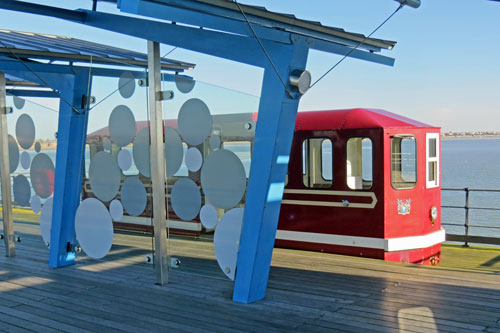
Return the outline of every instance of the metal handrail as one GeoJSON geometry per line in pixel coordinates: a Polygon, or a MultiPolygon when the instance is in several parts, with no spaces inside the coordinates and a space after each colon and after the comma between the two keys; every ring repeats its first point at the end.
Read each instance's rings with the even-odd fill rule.
{"type": "MultiPolygon", "coordinates": [[[[484,243],[491,243],[493,239],[494,244],[500,244],[500,239],[496,239],[489,237],[469,236],[469,228],[471,227],[469,223],[469,210],[473,209],[476,210],[483,210],[500,211],[500,208],[490,207],[480,207],[470,206],[470,192],[495,192],[500,193],[500,189],[492,189],[470,188],[468,187],[464,188],[442,188],[441,191],[461,191],[465,192],[465,206],[441,205],[441,208],[465,209],[465,224],[447,223],[442,223],[442,225],[459,226],[465,226],[464,245],[468,247],[470,241],[473,237],[475,242],[483,243],[482,239],[484,239],[484,243]]],[[[474,225],[473,227],[479,228],[500,229],[498,226],[494,226],[474,225]]],[[[450,234],[451,238],[460,238],[460,235],[454,235],[450,234]]]]}

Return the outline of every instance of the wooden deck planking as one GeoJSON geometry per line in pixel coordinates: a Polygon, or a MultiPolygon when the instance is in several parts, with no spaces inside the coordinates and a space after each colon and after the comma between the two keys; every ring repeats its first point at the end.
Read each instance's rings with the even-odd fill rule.
{"type": "Polygon", "coordinates": [[[494,265],[479,273],[458,269],[427,267],[366,259],[281,249],[275,250],[266,299],[249,305],[233,303],[231,299],[232,284],[219,269],[214,257],[212,243],[204,240],[195,241],[184,239],[170,240],[170,253],[182,260],[181,268],[171,270],[169,285],[164,287],[155,286],[153,266],[144,262],[144,256],[152,251],[150,237],[116,234],[112,251],[105,259],[96,261],[79,255],[77,265],[60,269],[47,268],[48,251],[42,244],[36,223],[16,223],[16,232],[22,236],[22,242],[17,244],[17,258],[0,258],[0,331],[63,331],[70,332],[105,331],[143,332],[148,331],[225,332],[254,331],[318,332],[331,331],[362,332],[370,331],[385,332],[417,332],[440,331],[445,332],[500,331],[500,276],[496,274],[494,265]]]}

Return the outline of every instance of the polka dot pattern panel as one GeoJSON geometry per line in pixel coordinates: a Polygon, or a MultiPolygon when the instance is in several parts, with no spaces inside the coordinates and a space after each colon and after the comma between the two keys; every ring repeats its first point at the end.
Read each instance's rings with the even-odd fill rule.
{"type": "Polygon", "coordinates": [[[143,183],[136,177],[129,177],[123,182],[121,190],[121,199],[124,209],[132,216],[138,216],[144,212],[147,203],[147,199],[146,190],[143,183]]]}
{"type": "Polygon", "coordinates": [[[204,227],[208,229],[212,229],[217,225],[218,219],[218,213],[215,207],[211,205],[207,204],[202,207],[200,211],[200,219],[204,227]]]}
{"type": "Polygon", "coordinates": [[[197,148],[193,147],[192,147],[187,150],[185,158],[185,163],[189,171],[195,172],[198,171],[201,167],[203,162],[203,158],[201,153],[197,148]]]}
{"type": "Polygon", "coordinates": [[[25,99],[19,98],[21,97],[13,96],[13,102],[15,107],[19,110],[23,108],[25,104],[25,99]]]}
{"type": "Polygon", "coordinates": [[[91,160],[89,170],[89,179],[92,190],[95,196],[101,200],[106,202],[112,200],[116,195],[120,187],[121,173],[116,159],[109,153],[102,151],[94,155],[91,160]]]}
{"type": "Polygon", "coordinates": [[[182,93],[186,94],[192,91],[196,83],[194,79],[182,76],[176,76],[175,79],[175,83],[178,90],[182,93]]]}
{"type": "Polygon", "coordinates": [[[210,135],[212,127],[212,117],[206,104],[199,99],[193,98],[185,102],[180,109],[178,117],[178,129],[184,141],[190,145],[195,146],[200,145],[210,135]]]}
{"type": "Polygon", "coordinates": [[[166,126],[164,130],[165,144],[166,170],[167,178],[173,176],[179,169],[182,163],[184,151],[181,139],[179,135],[175,129],[166,126]]]}
{"type": "Polygon", "coordinates": [[[41,146],[40,142],[37,141],[35,144],[35,150],[38,154],[41,150],[41,146]]]}
{"type": "Polygon", "coordinates": [[[30,168],[31,158],[30,154],[26,151],[23,151],[20,156],[20,160],[21,166],[23,169],[27,170],[30,168]]]}
{"type": "Polygon", "coordinates": [[[120,201],[115,199],[116,200],[111,201],[109,208],[109,211],[111,216],[113,220],[118,221],[122,219],[123,217],[123,207],[120,201]]]}
{"type": "Polygon", "coordinates": [[[120,105],[114,108],[109,118],[108,126],[110,135],[113,141],[117,146],[122,147],[126,146],[132,142],[136,133],[136,124],[134,115],[128,107],[124,105],[120,105]]]}
{"type": "Polygon", "coordinates": [[[135,80],[134,75],[130,72],[123,72],[120,76],[118,83],[118,87],[120,95],[124,98],[129,98],[134,94],[135,90],[135,80]]]}
{"type": "Polygon", "coordinates": [[[139,172],[144,176],[149,178],[151,176],[150,167],[150,147],[149,128],[146,127],[140,130],[137,134],[134,140],[133,149],[133,159],[136,166],[139,172]]]}
{"type": "Polygon", "coordinates": [[[40,220],[39,219],[41,233],[44,243],[49,244],[50,242],[50,232],[52,221],[53,198],[49,198],[44,204],[41,211],[40,220]]]}
{"type": "Polygon", "coordinates": [[[131,169],[130,168],[132,164],[132,156],[129,150],[125,149],[121,149],[118,154],[117,157],[118,164],[121,169],[125,171],[129,169],[131,169]]]}
{"type": "Polygon", "coordinates": [[[197,185],[190,179],[186,178],[182,178],[177,181],[174,185],[171,192],[171,199],[172,207],[176,215],[182,220],[189,221],[195,218],[200,210],[201,204],[201,194],[199,190],[197,185]]]}
{"type": "Polygon", "coordinates": [[[111,248],[113,239],[113,226],[111,217],[105,205],[100,201],[94,198],[88,198],[81,202],[76,212],[75,219],[75,230],[77,239],[84,252],[90,257],[95,259],[99,259],[105,256],[111,248]]]}
{"type": "Polygon", "coordinates": [[[30,200],[31,207],[33,212],[36,214],[37,214],[41,211],[42,205],[41,207],[41,202],[40,197],[39,197],[35,195],[30,200]]]}
{"type": "Polygon", "coordinates": [[[230,210],[224,214],[218,224],[214,234],[214,248],[217,261],[220,267],[229,279],[234,280],[235,273],[237,262],[237,256],[243,220],[244,208],[236,208],[230,210]]]}
{"type": "Polygon", "coordinates": [[[17,120],[15,129],[17,140],[20,146],[24,149],[29,149],[33,144],[35,140],[35,126],[33,121],[31,117],[27,114],[21,114],[17,120]]]}
{"type": "Polygon", "coordinates": [[[29,206],[30,199],[31,195],[31,188],[28,179],[23,175],[19,175],[14,178],[13,183],[13,188],[14,200],[18,205],[23,206],[29,206]]]}
{"type": "Polygon", "coordinates": [[[246,176],[244,166],[238,157],[231,151],[224,149],[220,149],[210,154],[205,161],[201,173],[201,182],[202,188],[206,197],[215,207],[225,209],[232,208],[241,201],[246,189],[246,176]]]}
{"type": "Polygon", "coordinates": [[[36,194],[42,198],[47,198],[53,193],[54,189],[54,178],[55,180],[54,166],[53,162],[47,154],[43,153],[38,153],[33,159],[31,165],[30,171],[30,175],[31,185],[36,194]]]}
{"type": "Polygon", "coordinates": [[[10,173],[14,172],[17,168],[19,164],[19,148],[16,140],[12,135],[8,135],[8,141],[9,161],[9,167],[10,173]]]}

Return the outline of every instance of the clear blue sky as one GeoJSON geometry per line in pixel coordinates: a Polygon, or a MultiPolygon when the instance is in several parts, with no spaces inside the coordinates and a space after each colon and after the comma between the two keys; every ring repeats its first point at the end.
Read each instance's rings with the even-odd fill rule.
{"type": "MultiPolygon", "coordinates": [[[[404,8],[373,37],[394,40],[398,42],[394,50],[382,53],[397,59],[394,68],[351,59],[347,60],[303,97],[300,110],[311,110],[362,107],[381,108],[441,127],[445,130],[500,130],[500,3],[484,0],[423,0],[420,9],[404,8]]],[[[273,11],[292,13],[301,18],[320,21],[324,24],[343,28],[349,31],[367,34],[390,14],[399,5],[393,0],[316,0],[312,1],[294,0],[281,1],[261,0],[240,0],[244,3],[264,6],[273,11]]],[[[146,45],[144,41],[55,19],[0,10],[0,28],[58,34],[141,51],[145,51],[146,45]]],[[[251,67],[179,49],[172,53],[170,57],[196,63],[197,67],[191,74],[198,80],[234,89],[259,96],[261,72],[251,67]]],[[[337,56],[313,52],[309,56],[308,68],[315,79],[337,61],[337,56]]],[[[91,0],[61,1],[35,1],[67,8],[91,8],[91,0]]],[[[99,10],[116,11],[115,5],[100,3],[99,10]]],[[[167,51],[170,47],[166,46],[162,50],[167,51]]]]}

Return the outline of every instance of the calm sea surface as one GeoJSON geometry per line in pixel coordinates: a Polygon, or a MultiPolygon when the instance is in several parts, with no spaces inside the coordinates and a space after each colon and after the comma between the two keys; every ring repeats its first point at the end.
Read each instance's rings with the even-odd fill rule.
{"type": "MultiPolygon", "coordinates": [[[[473,138],[469,139],[454,139],[442,140],[442,188],[459,188],[500,189],[500,138],[473,138]]],[[[487,235],[500,237],[500,211],[492,211],[471,209],[469,213],[470,235],[487,235]],[[497,230],[486,227],[497,226],[497,230]]],[[[500,208],[500,193],[478,192],[470,192],[470,206],[475,207],[483,207],[500,208]]],[[[447,191],[442,190],[442,205],[450,205],[465,206],[465,192],[447,191]]],[[[442,222],[464,224],[464,209],[442,209],[442,222]]],[[[463,233],[464,227],[445,226],[444,227],[449,233],[463,233]]]]}

